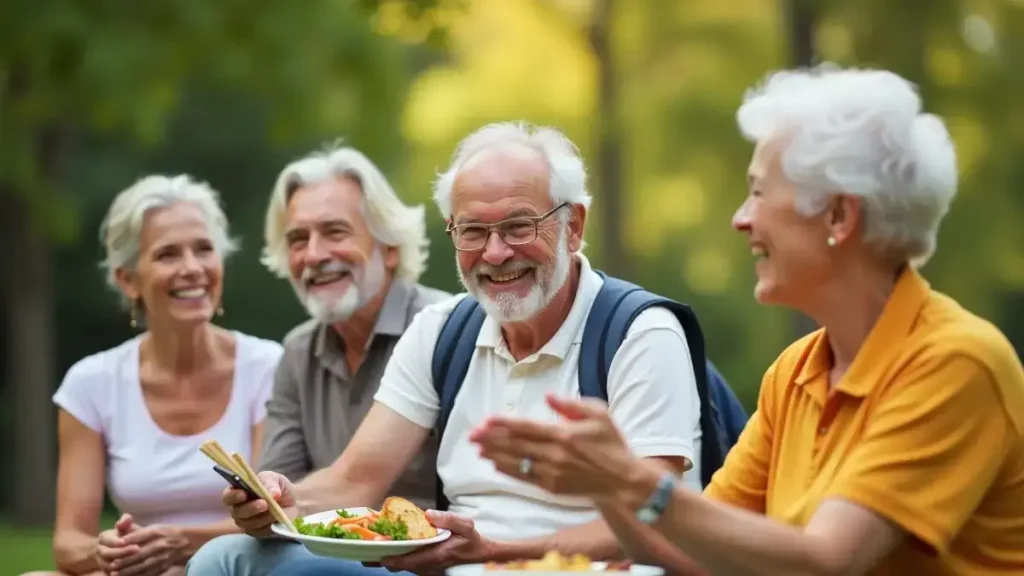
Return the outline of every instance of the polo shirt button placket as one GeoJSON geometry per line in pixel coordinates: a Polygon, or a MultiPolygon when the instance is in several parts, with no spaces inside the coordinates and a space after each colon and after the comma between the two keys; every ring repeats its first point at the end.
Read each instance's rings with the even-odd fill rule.
{"type": "Polygon", "coordinates": [[[522,383],[520,382],[525,366],[517,363],[513,365],[510,371],[508,379],[505,385],[504,398],[504,408],[507,414],[513,414],[517,411],[517,407],[519,402],[519,397],[522,393],[522,383]]]}

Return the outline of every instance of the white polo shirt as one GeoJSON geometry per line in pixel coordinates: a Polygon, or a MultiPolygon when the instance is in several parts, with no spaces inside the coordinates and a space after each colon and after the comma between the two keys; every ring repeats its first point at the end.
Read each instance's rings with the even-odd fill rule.
{"type": "MultiPolygon", "coordinates": [[[[603,281],[583,255],[577,255],[582,272],[575,300],[563,325],[538,352],[516,363],[508,350],[498,323],[488,317],[483,324],[476,343],[477,347],[439,447],[438,468],[452,512],[474,519],[477,530],[485,537],[502,540],[518,540],[543,536],[600,518],[589,499],[555,495],[496,471],[492,463],[479,457],[477,447],[468,441],[468,433],[490,415],[503,414],[554,422],[559,418],[547,405],[544,398],[549,392],[578,399],[577,365],[586,318],[603,281]]],[[[700,493],[700,406],[690,354],[681,326],[673,314],[662,308],[650,308],[637,316],[611,365],[608,383],[610,413],[634,453],[641,457],[685,457],[695,464],[684,476],[684,483],[700,493]]],[[[396,344],[374,399],[423,428],[433,428],[439,412],[439,400],[432,383],[431,363],[436,341],[447,317],[465,293],[422,309],[396,344]]]]}

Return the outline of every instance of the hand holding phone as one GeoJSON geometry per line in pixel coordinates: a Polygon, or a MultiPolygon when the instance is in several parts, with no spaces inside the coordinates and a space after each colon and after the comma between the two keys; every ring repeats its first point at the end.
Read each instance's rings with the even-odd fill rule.
{"type": "Polygon", "coordinates": [[[247,502],[259,499],[260,498],[253,489],[248,486],[238,475],[225,469],[216,464],[213,468],[215,472],[221,476],[233,487],[246,493],[247,497],[247,502]]]}

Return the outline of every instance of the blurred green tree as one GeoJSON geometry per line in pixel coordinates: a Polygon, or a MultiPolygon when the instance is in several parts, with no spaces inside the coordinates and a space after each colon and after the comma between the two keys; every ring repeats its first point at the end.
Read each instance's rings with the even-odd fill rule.
{"type": "MultiPolygon", "coordinates": [[[[54,419],[49,397],[55,380],[53,334],[53,245],[77,238],[80,221],[76,216],[85,207],[109,201],[109,188],[99,198],[82,196],[80,187],[65,180],[66,169],[75,159],[85,133],[123,134],[145,146],[162,141],[168,115],[179,107],[187,86],[204,83],[256,96],[269,105],[267,129],[275,141],[283,143],[344,126],[361,125],[360,146],[373,156],[401,148],[402,138],[393,121],[373,124],[356,119],[394,117],[402,103],[406,56],[403,44],[378,32],[381,16],[401,17],[402,26],[425,30],[421,43],[443,40],[437,16],[450,2],[439,0],[384,0],[353,3],[311,0],[302,3],[180,0],[171,2],[8,0],[0,24],[0,210],[4,279],[2,288],[6,326],[6,363],[14,406],[14,482],[10,496],[18,524],[46,524],[53,518],[54,456],[54,419]]],[[[217,134],[216,118],[202,130],[217,134]]]]}

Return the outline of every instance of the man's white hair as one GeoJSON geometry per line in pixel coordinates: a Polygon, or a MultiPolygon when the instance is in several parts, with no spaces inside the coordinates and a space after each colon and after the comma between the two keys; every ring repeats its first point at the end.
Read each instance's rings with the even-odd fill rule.
{"type": "Polygon", "coordinates": [[[288,262],[289,251],[286,239],[288,201],[298,188],[318,183],[330,178],[350,177],[360,185],[363,196],[361,210],[365,217],[371,234],[380,243],[398,248],[400,262],[395,275],[416,283],[426,267],[429,243],[426,232],[425,211],[423,205],[409,206],[401,201],[386,178],[372,161],[356,149],[349,147],[333,147],[324,151],[313,153],[286,166],[279,176],[272,193],[265,220],[265,241],[261,261],[271,272],[282,278],[290,277],[288,262]]]}
{"type": "Polygon", "coordinates": [[[785,137],[786,146],[782,155],[782,172],[798,186],[797,209],[810,216],[823,210],[829,195],[839,193],[857,195],[864,201],[865,239],[885,252],[902,255],[915,267],[923,266],[935,251],[939,226],[956,193],[958,176],[954,146],[942,120],[935,115],[922,113],[922,103],[915,86],[892,72],[866,69],[841,69],[829,63],[815,68],[775,72],[747,93],[737,115],[739,129],[746,138],[755,142],[785,137]]]}
{"type": "MultiPolygon", "coordinates": [[[[589,207],[592,199],[587,190],[585,168],[576,145],[560,131],[549,127],[539,127],[523,122],[502,122],[489,124],[466,136],[457,146],[448,169],[437,178],[434,188],[434,200],[443,217],[449,219],[452,213],[451,199],[454,182],[459,171],[475,156],[482,151],[496,147],[523,146],[540,154],[546,160],[549,170],[549,192],[555,206],[565,202],[589,207]]],[[[568,211],[559,217],[568,219],[568,211]]]]}
{"type": "MultiPolygon", "coordinates": [[[[141,178],[130,187],[119,193],[110,206],[100,226],[100,237],[105,249],[105,258],[101,263],[108,284],[119,292],[116,275],[118,269],[135,270],[140,253],[140,238],[146,214],[155,209],[165,208],[178,203],[190,203],[199,208],[207,225],[215,251],[224,259],[238,250],[238,242],[230,237],[228,222],[220,204],[219,194],[206,183],[197,181],[187,175],[183,174],[174,176],[152,175],[141,178]]],[[[125,300],[123,304],[130,306],[134,304],[125,300]]]]}

